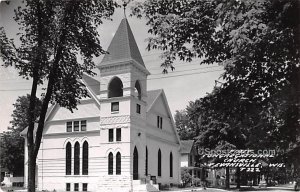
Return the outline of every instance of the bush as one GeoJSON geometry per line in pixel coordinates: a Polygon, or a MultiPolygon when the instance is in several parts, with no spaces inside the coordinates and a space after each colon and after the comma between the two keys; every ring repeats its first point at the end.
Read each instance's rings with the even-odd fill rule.
{"type": "Polygon", "coordinates": [[[193,178],[193,184],[196,186],[200,186],[201,184],[201,179],[197,178],[193,178]]]}
{"type": "Polygon", "coordinates": [[[192,182],[192,176],[190,174],[188,169],[184,168],[181,170],[181,178],[183,185],[184,188],[187,184],[192,182]]]}

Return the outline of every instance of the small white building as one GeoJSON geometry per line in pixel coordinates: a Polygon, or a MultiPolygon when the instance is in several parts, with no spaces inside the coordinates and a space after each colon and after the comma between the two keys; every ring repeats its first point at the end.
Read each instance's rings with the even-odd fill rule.
{"type": "MultiPolygon", "coordinates": [[[[147,76],[150,74],[144,63],[127,20],[125,17],[119,26],[108,49],[108,53],[97,66],[100,72],[100,77],[96,79],[86,76],[82,80],[87,87],[90,97],[83,99],[76,110],[72,113],[68,110],[57,105],[51,106],[47,114],[42,141],[37,160],[37,182],[38,190],[77,191],[100,191],[104,192],[113,191],[156,191],[159,185],[180,184],[180,142],[168,104],[165,94],[163,90],[147,90],[147,76]]],[[[27,173],[27,152],[25,148],[25,173],[27,173]]],[[[27,183],[27,174],[25,174],[25,187],[27,183]]],[[[26,135],[25,129],[22,135],[26,135]]]]}

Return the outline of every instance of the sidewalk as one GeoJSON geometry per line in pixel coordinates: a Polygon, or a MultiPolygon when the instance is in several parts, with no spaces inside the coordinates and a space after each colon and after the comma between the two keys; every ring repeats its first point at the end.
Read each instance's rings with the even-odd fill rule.
{"type": "Polygon", "coordinates": [[[209,188],[203,189],[203,187],[196,187],[194,188],[178,188],[175,190],[176,189],[172,190],[162,191],[160,192],[216,192],[223,191],[227,191],[227,190],[215,188],[209,188]]]}

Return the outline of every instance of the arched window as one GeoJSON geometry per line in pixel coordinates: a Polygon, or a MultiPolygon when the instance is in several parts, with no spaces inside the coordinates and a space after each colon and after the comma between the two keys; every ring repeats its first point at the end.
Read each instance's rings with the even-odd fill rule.
{"type": "Polygon", "coordinates": [[[88,149],[89,151],[89,146],[87,141],[86,140],[83,144],[83,149],[82,154],[83,152],[82,156],[83,154],[82,159],[82,174],[84,175],[88,175],[88,159],[89,153],[88,149]]]}
{"type": "Polygon", "coordinates": [[[169,161],[170,169],[170,177],[173,177],[173,156],[171,151],[170,153],[170,163],[169,161]]]}
{"type": "Polygon", "coordinates": [[[135,95],[140,101],[141,99],[141,87],[139,81],[136,81],[135,86],[135,95]]]}
{"type": "Polygon", "coordinates": [[[121,175],[121,155],[119,151],[116,155],[116,175],[121,175]]]}
{"type": "Polygon", "coordinates": [[[161,151],[159,148],[158,153],[158,176],[161,176],[161,151]]]}
{"type": "Polygon", "coordinates": [[[146,145],[146,154],[145,167],[145,174],[147,177],[148,173],[148,150],[146,145]]]}
{"type": "Polygon", "coordinates": [[[71,167],[73,166],[71,166],[72,150],[71,144],[69,141],[66,146],[66,175],[71,175],[71,167]]]}
{"type": "Polygon", "coordinates": [[[108,156],[108,173],[109,175],[113,175],[113,155],[111,151],[108,156]]]}
{"type": "Polygon", "coordinates": [[[108,89],[108,98],[116,97],[120,97],[123,96],[123,84],[121,80],[117,77],[114,77],[109,84],[108,89]]]}
{"type": "Polygon", "coordinates": [[[80,173],[80,147],[79,142],[76,142],[74,148],[74,175],[79,175],[80,173]]]}
{"type": "Polygon", "coordinates": [[[133,156],[133,180],[138,180],[139,178],[139,173],[138,168],[139,170],[138,161],[138,151],[135,145],[133,156]]]}

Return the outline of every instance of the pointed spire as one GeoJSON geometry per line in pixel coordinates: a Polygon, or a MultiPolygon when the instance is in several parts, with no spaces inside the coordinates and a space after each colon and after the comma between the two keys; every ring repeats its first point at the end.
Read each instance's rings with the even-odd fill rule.
{"type": "Polygon", "coordinates": [[[109,53],[105,55],[99,66],[102,66],[107,65],[113,63],[131,60],[135,60],[138,63],[144,67],[145,67],[145,65],[142,58],[137,45],[130,27],[128,22],[126,18],[123,18],[111,42],[108,48],[109,53]]]}

